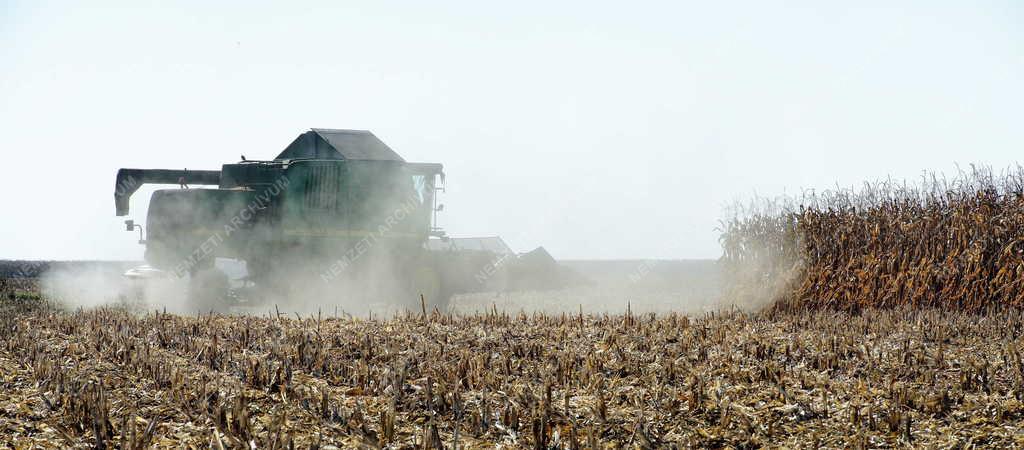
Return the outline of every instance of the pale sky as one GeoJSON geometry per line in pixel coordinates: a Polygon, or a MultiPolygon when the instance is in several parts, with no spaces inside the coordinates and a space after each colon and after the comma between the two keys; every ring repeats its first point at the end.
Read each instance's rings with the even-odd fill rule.
{"type": "MultiPolygon", "coordinates": [[[[114,177],[118,167],[216,169],[244,154],[251,159],[271,159],[298,135],[312,127],[369,129],[409,161],[444,163],[449,181],[441,223],[452,236],[501,235],[519,252],[542,244],[557,258],[706,258],[720,255],[715,228],[725,206],[734,200],[855,184],[886,177],[916,179],[923,170],[954,171],[957,164],[979,163],[1002,167],[1024,160],[1024,5],[1015,1],[913,2],[476,2],[181,2],[173,6],[141,1],[56,3],[4,1],[0,7],[0,151],[3,158],[0,259],[141,259],[142,248],[114,214],[114,177]]],[[[133,197],[131,217],[142,221],[151,188],[133,197]]]]}

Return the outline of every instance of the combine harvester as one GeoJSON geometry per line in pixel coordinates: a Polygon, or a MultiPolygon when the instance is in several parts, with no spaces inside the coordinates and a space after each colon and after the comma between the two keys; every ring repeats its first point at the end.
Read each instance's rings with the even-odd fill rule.
{"type": "Polygon", "coordinates": [[[125,220],[127,231],[139,230],[147,265],[125,273],[128,278],[168,277],[189,279],[189,298],[207,304],[267,301],[312,293],[319,298],[353,296],[418,306],[422,295],[430,305],[445,308],[452,295],[471,292],[558,289],[581,281],[579,276],[558,264],[542,247],[518,256],[499,238],[449,238],[437,224],[437,213],[443,209],[436,195],[445,189],[441,163],[409,163],[369,131],[313,129],[299,136],[274,159],[267,161],[242,160],[216,170],[119,169],[115,186],[116,215],[127,216],[130,196],[144,184],[174,184],[178,188],[155,190],[150,200],[145,229],[131,220],[125,220]],[[244,262],[243,285],[234,287],[216,261],[222,258],[244,262]],[[217,188],[190,189],[199,185],[217,188]]]}

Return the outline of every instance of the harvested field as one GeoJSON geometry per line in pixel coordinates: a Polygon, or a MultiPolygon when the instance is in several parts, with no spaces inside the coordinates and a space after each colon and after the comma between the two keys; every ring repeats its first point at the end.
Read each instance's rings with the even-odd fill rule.
{"type": "Polygon", "coordinates": [[[513,315],[498,313],[458,316],[418,314],[373,321],[344,318],[142,314],[107,308],[68,312],[55,309],[41,300],[4,298],[0,318],[0,433],[14,447],[68,448],[182,448],[298,447],[431,448],[547,448],[823,446],[837,448],[918,445],[1024,445],[1024,367],[1020,354],[1024,316],[1017,312],[981,316],[932,310],[866,309],[859,313],[815,311],[750,314],[735,312],[689,317],[674,315],[513,315]]]}

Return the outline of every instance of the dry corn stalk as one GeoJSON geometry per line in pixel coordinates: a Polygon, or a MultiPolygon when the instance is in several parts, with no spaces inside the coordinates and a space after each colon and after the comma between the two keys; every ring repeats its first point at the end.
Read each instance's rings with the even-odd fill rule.
{"type": "MultiPolygon", "coordinates": [[[[929,177],[918,188],[888,182],[866,185],[861,191],[835,191],[766,203],[742,212],[722,226],[723,263],[736,275],[736,286],[761,292],[768,286],[778,285],[780,289],[771,291],[776,308],[824,307],[853,310],[871,307],[915,306],[978,312],[989,308],[1024,307],[1024,169],[1017,168],[996,176],[991,170],[976,168],[951,180],[929,177]]],[[[734,295],[743,296],[742,288],[734,295]]]]}

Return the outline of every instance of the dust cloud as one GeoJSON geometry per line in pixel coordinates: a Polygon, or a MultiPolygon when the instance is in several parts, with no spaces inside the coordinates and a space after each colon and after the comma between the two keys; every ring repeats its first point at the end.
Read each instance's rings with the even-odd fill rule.
{"type": "Polygon", "coordinates": [[[785,258],[774,255],[759,255],[759,256],[722,264],[723,276],[727,283],[722,286],[721,306],[735,308],[745,311],[759,311],[787,297],[794,289],[794,284],[800,282],[804,267],[802,260],[785,258]]]}
{"type": "Polygon", "coordinates": [[[218,257],[215,267],[231,293],[231,297],[205,295],[190,288],[190,275],[180,278],[171,275],[146,279],[130,279],[123,275],[122,267],[96,266],[56,267],[40,276],[42,293],[48,298],[70,309],[109,306],[125,307],[141,312],[159,310],[179,314],[282,315],[295,318],[316,315],[331,317],[388,318],[406,312],[418,313],[423,309],[460,314],[495,311],[517,313],[577,314],[668,313],[696,315],[729,309],[755,312],[773,301],[787,289],[790,278],[768,275],[775,266],[764,261],[730,268],[716,260],[590,260],[560,261],[562,266],[581,275],[587,282],[566,288],[549,290],[495,290],[454,295],[446,305],[427,295],[424,304],[407,279],[400,278],[388,260],[367,255],[362,263],[332,275],[330,261],[310,261],[293,265],[279,273],[283,283],[269,289],[257,289],[248,280],[246,263],[218,257]]]}
{"type": "Polygon", "coordinates": [[[245,261],[217,257],[212,272],[219,281],[174,276],[173,272],[138,280],[123,275],[133,265],[96,263],[53,267],[40,277],[41,292],[48,298],[68,308],[90,308],[102,306],[120,306],[142,311],[160,310],[180,314],[204,314],[212,312],[231,314],[343,317],[386,318],[405,312],[419,313],[423,309],[462,314],[491,311],[560,314],[676,313],[694,315],[730,309],[756,312],[787,294],[800,273],[800,264],[768,258],[771,252],[753,252],[764,256],[729,260],[566,260],[558,263],[584,280],[567,288],[544,290],[518,290],[495,283],[492,289],[453,295],[447,303],[439,302],[435,294],[425,293],[425,304],[421,304],[419,292],[388,250],[368,245],[363,253],[340,255],[332,259],[310,254],[284,263],[274,269],[275,277],[255,287],[245,261]],[[209,294],[196,290],[195,284],[219,286],[218,292],[209,294]]]}
{"type": "Polygon", "coordinates": [[[419,310],[419,300],[394,288],[400,284],[382,264],[372,270],[361,268],[360,273],[363,277],[358,283],[348,278],[324,282],[317,277],[319,266],[311,264],[295,267],[281,275],[292,280],[287,289],[256,292],[246,280],[247,274],[244,262],[218,258],[215,264],[217,276],[222,276],[227,288],[215,294],[198,290],[193,281],[207,285],[211,284],[207,275],[201,274],[202,280],[193,280],[190,275],[178,277],[169,272],[157,272],[149,278],[133,278],[125,276],[125,269],[132,269],[130,264],[87,263],[53,267],[39,275],[40,292],[45,298],[68,310],[104,307],[119,307],[141,312],[157,310],[178,314],[205,314],[213,312],[231,314],[283,314],[291,316],[315,314],[362,317],[392,315],[405,310],[419,310]]]}
{"type": "Polygon", "coordinates": [[[181,314],[190,312],[184,307],[187,296],[186,284],[184,280],[170,278],[147,280],[133,280],[124,276],[124,269],[130,266],[123,264],[99,263],[82,263],[71,265],[57,265],[40,274],[39,278],[41,294],[46,298],[67,309],[90,308],[109,306],[115,306],[139,309],[159,308],[167,311],[181,314]]]}
{"type": "Polygon", "coordinates": [[[454,311],[465,313],[492,311],[558,314],[582,314],[663,313],[699,314],[722,309],[722,274],[720,266],[716,260],[567,260],[559,263],[586,278],[587,283],[562,289],[539,291],[484,292],[456,296],[451,303],[454,311]]]}

